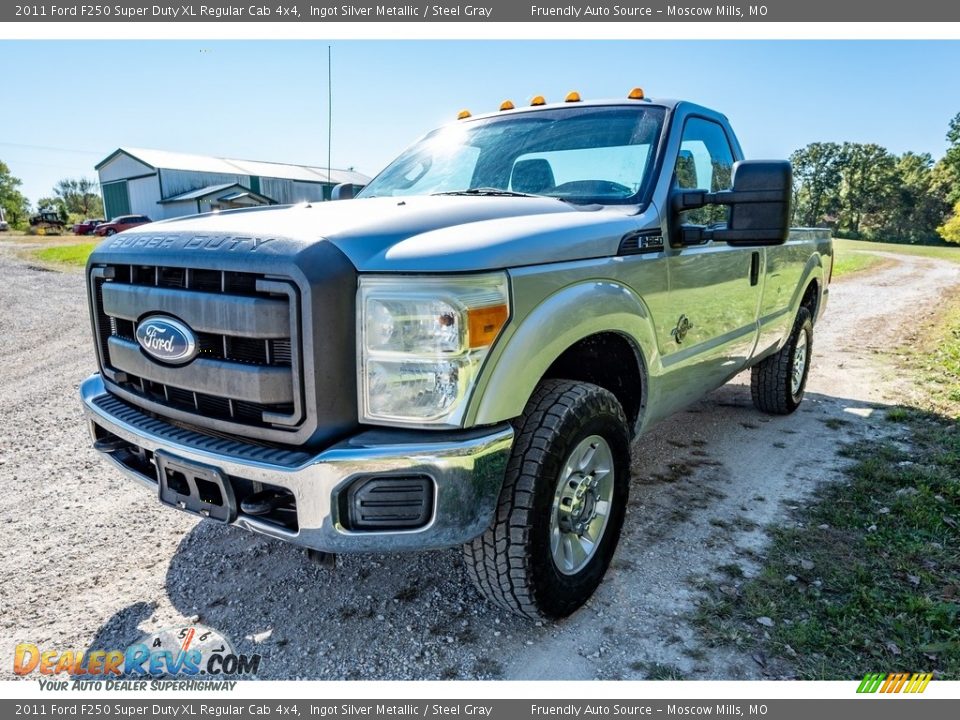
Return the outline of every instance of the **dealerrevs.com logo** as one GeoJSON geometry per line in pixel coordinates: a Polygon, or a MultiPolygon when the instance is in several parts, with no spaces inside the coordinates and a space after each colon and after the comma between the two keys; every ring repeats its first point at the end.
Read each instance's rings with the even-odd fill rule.
{"type": "Polygon", "coordinates": [[[40,680],[42,690],[84,689],[91,690],[201,689],[212,690],[232,690],[237,679],[254,677],[261,668],[261,654],[237,654],[228,639],[216,631],[201,625],[167,628],[148,635],[123,649],[56,650],[43,648],[31,643],[20,643],[15,647],[13,671],[16,675],[40,680]]]}

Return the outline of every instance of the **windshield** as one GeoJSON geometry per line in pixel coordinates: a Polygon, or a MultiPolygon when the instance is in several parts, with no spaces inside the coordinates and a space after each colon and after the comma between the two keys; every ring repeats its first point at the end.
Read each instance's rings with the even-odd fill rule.
{"type": "Polygon", "coordinates": [[[635,107],[605,106],[578,108],[562,108],[465,121],[433,131],[398,157],[357,196],[362,197],[444,194],[527,194],[554,197],[575,203],[632,204],[643,202],[665,112],[662,107],[650,106],[635,107]]]}

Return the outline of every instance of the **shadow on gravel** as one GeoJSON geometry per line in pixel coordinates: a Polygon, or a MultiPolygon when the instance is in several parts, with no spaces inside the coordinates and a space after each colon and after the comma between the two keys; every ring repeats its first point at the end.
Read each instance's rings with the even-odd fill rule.
{"type": "Polygon", "coordinates": [[[137,602],[119,611],[109,618],[98,630],[96,634],[89,644],[85,654],[95,651],[107,651],[125,648],[143,636],[143,632],[137,627],[148,620],[155,610],[155,604],[144,602],[137,602]]]}
{"type": "MultiPolygon", "coordinates": [[[[599,627],[588,609],[558,624],[543,626],[516,618],[484,602],[472,587],[461,565],[459,549],[409,554],[340,556],[336,570],[326,570],[309,562],[303,549],[206,520],[185,535],[167,570],[166,591],[173,606],[186,617],[199,616],[199,622],[224,634],[240,653],[261,653],[260,678],[361,679],[487,679],[524,677],[523,654],[570,635],[567,650],[574,662],[580,660],[584,626],[594,635],[611,629],[636,661],[659,659],[659,634],[654,627],[631,627],[631,616],[645,602],[647,614],[677,615],[671,598],[648,594],[649,555],[672,556],[677,545],[696,556],[694,566],[679,568],[669,561],[665,586],[685,584],[692,572],[707,572],[725,558],[739,533],[758,533],[785,494],[805,492],[814,481],[796,473],[795,457],[830,457],[839,441],[871,436],[882,417],[881,406],[810,393],[794,416],[773,418],[756,413],[750,402],[749,389],[737,384],[722,389],[653,430],[658,442],[642,440],[635,453],[631,506],[619,552],[594,602],[607,613],[599,627]],[[760,457],[762,477],[782,488],[751,508],[739,494],[737,468],[727,466],[735,455],[760,457]],[[704,499],[673,514],[664,512],[680,497],[704,499]],[[729,525],[717,522],[718,513],[729,517],[729,525]]],[[[558,662],[556,678],[563,678],[569,662],[558,662]]],[[[609,669],[607,678],[623,677],[622,670],[609,669]]],[[[724,669],[715,668],[713,677],[723,677],[724,669]]]]}
{"type": "MultiPolygon", "coordinates": [[[[131,645],[143,639],[144,633],[138,626],[145,623],[153,614],[156,608],[156,604],[142,601],[132,604],[118,611],[103,624],[89,643],[84,653],[84,657],[89,657],[91,652],[98,651],[108,652],[126,649],[131,645]]],[[[98,675],[74,675],[72,679],[94,682],[103,678],[98,675]]],[[[129,676],[122,675],[118,678],[111,676],[108,679],[122,679],[129,676]]]]}
{"type": "Polygon", "coordinates": [[[303,549],[227,526],[203,522],[185,537],[169,567],[166,586],[171,603],[186,616],[199,615],[200,622],[225,634],[240,652],[263,654],[260,677],[444,679],[498,677],[500,664],[489,659],[477,628],[524,629],[524,623],[501,613],[480,601],[460,565],[459,550],[395,555],[340,556],[336,570],[327,570],[309,562],[303,549]]]}

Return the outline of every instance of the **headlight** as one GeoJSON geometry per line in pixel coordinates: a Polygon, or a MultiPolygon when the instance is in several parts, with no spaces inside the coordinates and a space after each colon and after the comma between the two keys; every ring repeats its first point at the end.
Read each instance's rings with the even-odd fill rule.
{"type": "Polygon", "coordinates": [[[506,274],[499,273],[464,277],[361,276],[358,296],[359,386],[362,421],[448,425],[459,425],[471,390],[484,359],[509,317],[509,300],[506,274]]]}

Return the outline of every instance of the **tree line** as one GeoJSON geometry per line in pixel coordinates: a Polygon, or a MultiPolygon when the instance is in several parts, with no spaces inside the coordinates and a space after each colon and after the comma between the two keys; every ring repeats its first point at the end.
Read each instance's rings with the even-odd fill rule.
{"type": "Polygon", "coordinates": [[[898,156],[879,145],[871,143],[852,143],[816,142],[794,152],[790,157],[794,175],[793,224],[811,227],[831,227],[837,236],[898,242],[925,243],[939,240],[960,243],[960,112],[950,121],[946,137],[950,146],[943,158],[935,161],[930,154],[907,152],[898,156]]]}
{"type": "MultiPolygon", "coordinates": [[[[51,209],[57,213],[64,222],[73,222],[92,217],[103,217],[104,210],[98,182],[87,178],[65,178],[56,183],[50,196],[39,199],[36,206],[37,211],[51,209]]],[[[0,160],[0,204],[10,225],[21,229],[27,226],[30,215],[30,203],[20,190],[23,181],[13,175],[5,163],[0,160]]]]}

